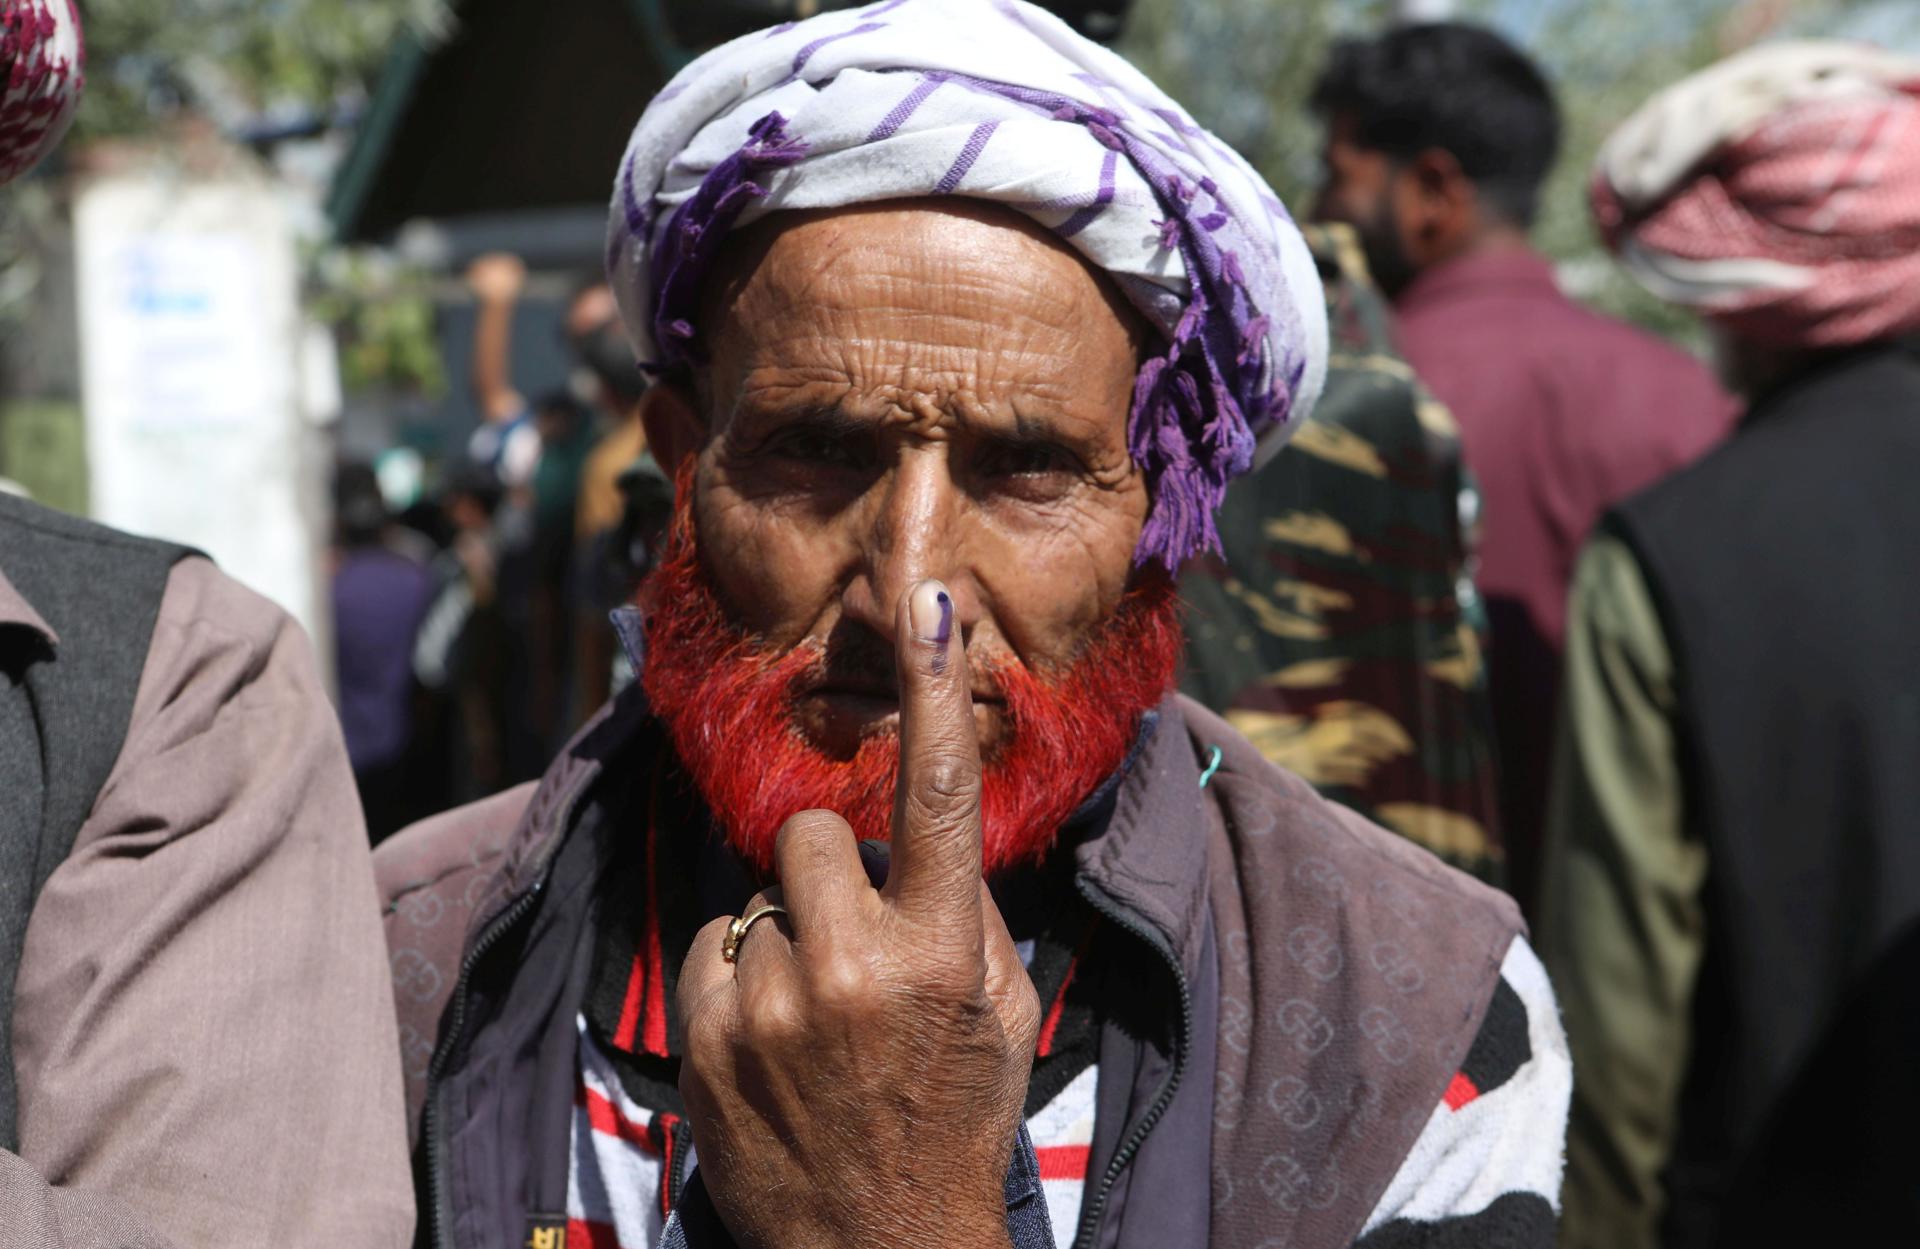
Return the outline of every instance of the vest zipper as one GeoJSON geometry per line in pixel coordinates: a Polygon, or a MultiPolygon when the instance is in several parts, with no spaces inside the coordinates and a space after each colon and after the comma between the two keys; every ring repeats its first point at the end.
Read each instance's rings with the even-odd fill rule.
{"type": "MultiPolygon", "coordinates": [[[[437,1249],[450,1249],[442,1179],[443,1147],[437,1110],[440,1091],[437,1085],[464,1030],[467,1011],[467,991],[473,970],[485,954],[530,913],[545,885],[556,854],[550,852],[530,886],[485,927],[463,959],[450,1000],[452,1015],[443,1040],[430,1061],[422,1123],[425,1200],[421,1203],[425,1237],[416,1236],[416,1242],[437,1249]]],[[[576,783],[556,809],[555,826],[562,830],[555,838],[555,853],[571,820],[576,802],[594,776],[587,776],[576,783]]]]}
{"type": "Polygon", "coordinates": [[[1176,1094],[1186,1068],[1192,1033],[1192,1006],[1189,984],[1163,935],[1112,900],[1084,875],[1076,881],[1080,892],[1097,912],[1149,946],[1165,963],[1178,989],[1179,1021],[1173,1045],[1173,1066],[1155,1098],[1122,1142],[1089,1201],[1084,1206],[1072,1249],[1090,1249],[1114,1184],[1164,1114],[1176,1094]]]}
{"type": "Polygon", "coordinates": [[[422,1128],[425,1145],[425,1170],[427,1200],[422,1203],[429,1230],[428,1244],[444,1249],[450,1244],[445,1235],[445,1220],[442,1216],[442,1146],[437,1111],[439,1090],[436,1086],[453,1048],[464,1029],[466,1010],[466,994],[471,972],[482,956],[530,912],[545,882],[544,875],[487,926],[463,961],[453,994],[453,1014],[445,1042],[431,1060],[428,1072],[429,1095],[424,1106],[422,1128]]]}
{"type": "Polygon", "coordinates": [[[690,1172],[689,1151],[692,1143],[690,1123],[684,1115],[677,1118],[672,1131],[674,1155],[674,1162],[669,1182],[668,1193],[670,1210],[677,1210],[681,1202],[690,1172]]]}

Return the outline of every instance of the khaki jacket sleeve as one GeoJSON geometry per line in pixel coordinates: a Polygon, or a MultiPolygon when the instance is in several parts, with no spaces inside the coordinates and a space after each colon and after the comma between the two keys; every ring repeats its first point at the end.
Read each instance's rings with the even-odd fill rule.
{"type": "Polygon", "coordinates": [[[1592,539],[1576,570],[1569,613],[1563,714],[1547,828],[1540,947],[1559,995],[1575,1069],[1561,1243],[1567,1249],[1653,1249],[1665,1205],[1659,1176],[1672,1151],[1679,1095],[1690,1050],[1691,1002],[1704,947],[1705,846],[1687,829],[1675,729],[1674,669],[1655,606],[1628,547],[1605,534],[1592,539]]]}
{"type": "Polygon", "coordinates": [[[69,857],[51,876],[31,915],[14,1001],[21,1152],[0,1155],[0,1245],[90,1249],[109,1247],[399,1249],[410,1241],[413,1213],[393,1008],[367,839],[336,719],[321,688],[307,638],[277,609],[198,559],[178,564],[168,583],[121,755],[69,857]]]}

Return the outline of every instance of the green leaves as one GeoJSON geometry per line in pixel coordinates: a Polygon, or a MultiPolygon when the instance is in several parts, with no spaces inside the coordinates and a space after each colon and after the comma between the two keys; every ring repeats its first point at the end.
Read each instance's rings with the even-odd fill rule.
{"type": "Polygon", "coordinates": [[[223,121],[275,108],[329,107],[337,100],[362,93],[403,27],[443,30],[451,19],[443,0],[173,0],[164,6],[148,0],[90,0],[83,15],[88,52],[88,86],[76,126],[78,138],[142,135],[193,109],[223,121]]]}
{"type": "MultiPolygon", "coordinates": [[[[1606,311],[1698,345],[1701,335],[1695,319],[1643,291],[1610,262],[1593,233],[1585,190],[1594,154],[1608,133],[1660,87],[1766,36],[1848,34],[1920,42],[1920,17],[1902,0],[1464,0],[1455,6],[1458,18],[1489,22],[1544,63],[1560,94],[1565,130],[1561,159],[1544,195],[1535,242],[1562,265],[1562,277],[1572,293],[1606,311]]],[[[1251,162],[1295,211],[1304,213],[1316,181],[1321,128],[1304,106],[1334,36],[1380,29],[1398,8],[1389,0],[1137,0],[1119,50],[1251,162]]]]}

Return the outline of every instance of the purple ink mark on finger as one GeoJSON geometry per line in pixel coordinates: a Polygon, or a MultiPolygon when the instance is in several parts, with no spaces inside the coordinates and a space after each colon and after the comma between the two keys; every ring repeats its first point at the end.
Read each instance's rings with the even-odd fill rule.
{"type": "Polygon", "coordinates": [[[936,594],[939,614],[937,627],[929,640],[935,648],[931,657],[931,670],[936,674],[945,674],[948,664],[947,649],[951,634],[953,610],[952,601],[948,593],[943,590],[936,594]]]}

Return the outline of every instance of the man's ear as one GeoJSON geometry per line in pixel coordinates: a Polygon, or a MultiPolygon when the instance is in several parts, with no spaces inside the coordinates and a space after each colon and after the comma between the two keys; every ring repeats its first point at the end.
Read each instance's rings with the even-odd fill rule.
{"type": "Polygon", "coordinates": [[[1434,147],[1420,152],[1404,169],[1412,184],[1415,219],[1409,232],[1419,253],[1414,260],[1423,266],[1445,259],[1460,251],[1479,229],[1478,191],[1452,153],[1434,147]]]}
{"type": "Polygon", "coordinates": [[[682,462],[702,450],[708,438],[708,428],[691,385],[682,379],[662,379],[647,389],[640,401],[640,416],[649,449],[670,479],[674,478],[682,462]]]}

